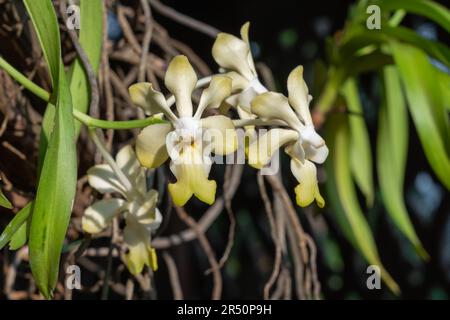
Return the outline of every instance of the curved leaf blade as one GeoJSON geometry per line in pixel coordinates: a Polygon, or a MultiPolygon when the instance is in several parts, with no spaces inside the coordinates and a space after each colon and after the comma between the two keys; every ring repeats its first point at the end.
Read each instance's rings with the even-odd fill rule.
{"type": "Polygon", "coordinates": [[[400,290],[397,284],[383,266],[380,259],[372,233],[369,226],[359,205],[352,177],[350,166],[350,156],[348,146],[350,142],[347,125],[344,120],[332,127],[328,135],[328,142],[330,146],[330,158],[326,163],[329,173],[334,176],[333,180],[336,184],[338,199],[341,209],[334,214],[344,213],[344,216],[339,218],[341,222],[348,225],[346,233],[351,230],[352,236],[348,239],[370,264],[379,266],[381,270],[381,277],[386,284],[393,293],[399,294],[400,290]]]}
{"type": "Polygon", "coordinates": [[[383,70],[385,101],[381,107],[379,115],[379,125],[377,143],[377,168],[381,194],[388,213],[394,223],[399,229],[411,242],[420,256],[425,259],[428,259],[428,255],[421,243],[415,231],[407,211],[403,198],[403,186],[408,146],[408,118],[406,104],[404,100],[398,72],[394,66],[389,66],[383,70]]]}
{"type": "Polygon", "coordinates": [[[12,209],[13,207],[11,203],[6,197],[1,190],[0,188],[0,206],[4,207],[8,209],[12,209]]]}
{"type": "Polygon", "coordinates": [[[421,15],[428,18],[432,20],[444,28],[448,32],[450,33],[450,11],[444,6],[434,1],[424,0],[384,0],[379,2],[382,10],[397,10],[401,9],[414,14],[421,15]]]}
{"type": "Polygon", "coordinates": [[[353,78],[349,78],[342,87],[342,92],[347,104],[347,106],[349,113],[350,143],[350,159],[351,169],[356,183],[365,196],[366,202],[369,207],[373,205],[374,197],[373,177],[372,170],[373,166],[372,161],[372,154],[370,146],[370,141],[368,131],[364,119],[363,112],[357,86],[356,80],[353,78]]]}
{"type": "Polygon", "coordinates": [[[450,136],[449,121],[443,101],[444,97],[441,91],[441,86],[434,84],[438,76],[435,68],[431,64],[425,53],[419,49],[406,44],[391,42],[390,45],[396,63],[398,67],[402,82],[405,89],[409,108],[411,114],[426,156],[433,170],[443,184],[450,190],[450,161],[448,153],[450,144],[450,136]]]}
{"type": "MultiPolygon", "coordinates": [[[[94,72],[97,73],[99,68],[101,55],[103,23],[103,0],[81,0],[80,5],[80,13],[81,21],[79,35],[79,41],[91,65],[94,72]]],[[[90,99],[90,92],[89,81],[79,56],[71,67],[71,72],[69,77],[70,87],[70,91],[72,95],[72,103],[74,108],[84,113],[88,111],[90,99]]],[[[78,136],[81,125],[77,120],[75,123],[75,136],[78,136]]]]}
{"type": "Polygon", "coordinates": [[[16,213],[14,217],[5,228],[0,236],[0,249],[1,249],[9,242],[20,227],[24,224],[25,224],[31,213],[33,205],[33,201],[29,203],[17,213],[16,213]]]}
{"type": "Polygon", "coordinates": [[[51,133],[43,160],[31,221],[29,238],[30,260],[31,269],[37,285],[43,295],[50,299],[58,277],[60,256],[71,213],[76,187],[76,148],[74,136],[74,122],[72,112],[72,100],[69,89],[61,58],[60,47],[59,29],[55,12],[50,0],[35,1],[29,0],[24,0],[27,9],[31,17],[43,49],[47,56],[52,58],[47,58],[52,75],[54,89],[55,111],[51,133]],[[53,70],[57,70],[56,75],[53,70]]]}

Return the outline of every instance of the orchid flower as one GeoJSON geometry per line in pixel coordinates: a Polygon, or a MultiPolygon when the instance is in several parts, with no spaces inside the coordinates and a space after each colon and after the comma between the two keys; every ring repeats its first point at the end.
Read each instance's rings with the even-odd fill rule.
{"type": "Polygon", "coordinates": [[[99,164],[88,170],[88,183],[100,193],[114,193],[121,196],[101,200],[96,202],[85,210],[82,220],[82,227],[85,232],[96,235],[106,229],[119,214],[124,214],[126,225],[123,232],[124,243],[129,251],[123,257],[128,269],[134,276],[141,273],[145,264],[157,270],[157,261],[155,249],[151,247],[151,234],[157,230],[162,220],[162,215],[156,207],[158,193],[154,190],[147,191],[145,169],[140,166],[133,149],[130,145],[126,145],[118,153],[116,157],[116,171],[108,164],[99,164]]]}
{"type": "Polygon", "coordinates": [[[186,56],[180,55],[173,58],[168,67],[165,77],[165,86],[175,97],[176,115],[171,109],[163,94],[153,89],[152,83],[140,83],[132,85],[129,89],[130,95],[134,103],[150,114],[163,113],[169,123],[151,125],[143,129],[137,138],[136,147],[137,156],[142,166],[149,168],[155,168],[161,166],[170,157],[170,169],[178,181],[169,184],[168,189],[176,205],[183,206],[194,195],[200,200],[211,205],[215,201],[216,181],[207,179],[211,168],[211,153],[226,155],[234,152],[237,148],[237,137],[233,123],[228,117],[221,115],[215,115],[202,118],[206,110],[219,108],[224,99],[230,96],[232,87],[232,79],[222,75],[212,76],[208,89],[204,89],[194,114],[191,96],[198,80],[195,72],[186,56]]]}
{"type": "Polygon", "coordinates": [[[327,157],[329,152],[324,140],[315,131],[309,109],[309,104],[312,99],[308,92],[307,86],[303,78],[303,67],[299,66],[290,73],[287,83],[288,89],[288,98],[279,93],[269,92],[259,95],[251,101],[251,112],[264,120],[278,120],[284,122],[287,128],[273,128],[249,145],[249,164],[257,168],[261,168],[269,163],[273,155],[281,146],[285,146],[285,151],[291,158],[291,171],[300,184],[295,188],[297,205],[306,206],[312,203],[315,199],[319,207],[324,207],[324,200],[319,192],[315,163],[323,163],[327,157]],[[262,151],[261,145],[267,148],[262,151]]]}
{"type": "Polygon", "coordinates": [[[257,117],[251,113],[250,104],[251,100],[259,94],[269,91],[260,82],[256,71],[250,47],[249,36],[248,36],[250,24],[248,21],[242,26],[240,31],[242,39],[227,33],[219,33],[213,46],[212,50],[212,54],[215,60],[226,73],[224,74],[233,79],[232,95],[225,101],[229,104],[235,107],[241,119],[253,119],[257,117]]]}

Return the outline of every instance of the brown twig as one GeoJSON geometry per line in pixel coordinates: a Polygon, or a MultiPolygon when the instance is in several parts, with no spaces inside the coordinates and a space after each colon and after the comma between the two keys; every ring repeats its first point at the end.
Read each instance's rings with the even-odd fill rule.
{"type": "Polygon", "coordinates": [[[205,253],[207,257],[212,268],[214,286],[213,287],[211,299],[216,300],[220,299],[222,292],[222,277],[220,273],[220,269],[213,250],[207,238],[204,233],[200,228],[197,222],[191,217],[187,213],[183,208],[176,206],[175,205],[175,209],[180,219],[184,221],[196,234],[197,238],[205,253]]]}
{"type": "Polygon", "coordinates": [[[150,3],[160,14],[172,19],[177,22],[209,36],[212,38],[216,38],[217,34],[221,31],[207,24],[192,18],[184,14],[178,12],[172,8],[167,6],[163,4],[158,0],[149,0],[150,3]]]}
{"type": "Polygon", "coordinates": [[[268,300],[270,297],[270,292],[271,288],[275,282],[279,274],[281,263],[281,250],[280,239],[276,228],[274,214],[272,209],[272,205],[270,200],[265,186],[263,177],[259,171],[257,176],[257,180],[262,199],[264,204],[266,213],[268,217],[269,222],[271,229],[271,235],[275,245],[275,258],[273,270],[269,279],[264,286],[264,299],[268,300]]]}
{"type": "Polygon", "coordinates": [[[178,271],[174,260],[171,255],[167,252],[163,252],[163,254],[162,255],[165,261],[168,270],[169,276],[170,281],[173,293],[173,296],[174,300],[182,300],[183,298],[183,294],[180,282],[179,277],[178,271]]]}
{"type": "Polygon", "coordinates": [[[141,0],[141,5],[143,9],[145,17],[145,30],[144,38],[142,43],[142,47],[141,58],[139,69],[138,81],[141,82],[145,81],[145,80],[147,57],[153,31],[153,26],[150,6],[149,5],[148,0],[141,0]]]}
{"type": "MultiPolygon", "coordinates": [[[[234,244],[235,231],[236,227],[236,220],[235,215],[232,209],[231,202],[232,197],[228,194],[230,179],[231,181],[231,175],[232,171],[230,166],[227,166],[225,170],[224,185],[224,192],[225,206],[230,222],[227,244],[222,257],[219,262],[219,268],[222,268],[228,259],[234,244]]],[[[205,272],[205,274],[209,274],[212,270],[210,269],[205,272]]]]}

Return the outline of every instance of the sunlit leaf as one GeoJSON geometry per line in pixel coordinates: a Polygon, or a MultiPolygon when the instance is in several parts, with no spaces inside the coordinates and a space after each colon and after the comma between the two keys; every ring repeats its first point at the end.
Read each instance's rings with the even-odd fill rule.
{"type": "Polygon", "coordinates": [[[391,66],[385,68],[383,73],[384,77],[385,97],[385,101],[382,105],[379,114],[379,124],[377,144],[377,162],[378,176],[381,194],[388,213],[397,227],[412,242],[418,253],[424,258],[429,257],[416,234],[407,212],[403,198],[403,186],[408,145],[408,119],[407,108],[404,99],[399,77],[395,67],[391,66]]]}
{"type": "Polygon", "coordinates": [[[350,143],[349,147],[350,153],[350,164],[353,175],[358,186],[366,197],[367,206],[372,206],[374,198],[374,193],[372,169],[372,156],[369,137],[367,127],[364,120],[363,110],[361,104],[356,81],[354,78],[349,78],[343,86],[342,91],[343,95],[346,100],[347,104],[350,132],[350,143]]]}
{"type": "Polygon", "coordinates": [[[30,215],[32,210],[33,202],[30,202],[23,208],[17,213],[16,213],[14,217],[5,228],[0,236],[0,249],[2,249],[11,239],[19,228],[26,223],[27,220],[30,215]]]}
{"type": "Polygon", "coordinates": [[[17,250],[25,245],[25,244],[27,240],[28,218],[19,228],[13,235],[10,241],[9,245],[9,249],[12,250],[17,250]]]}
{"type": "Polygon", "coordinates": [[[6,197],[2,192],[0,188],[0,206],[3,207],[4,207],[8,209],[12,209],[13,207],[9,200],[6,197]]]}
{"type": "Polygon", "coordinates": [[[72,113],[72,101],[61,58],[59,28],[57,18],[50,0],[35,1],[29,0],[24,0],[28,12],[31,18],[42,47],[46,54],[47,62],[52,73],[53,87],[53,93],[52,98],[56,106],[53,121],[54,125],[48,138],[48,145],[43,162],[33,209],[29,240],[30,262],[32,273],[38,287],[43,295],[47,298],[51,298],[53,290],[56,284],[58,274],[60,255],[69,221],[76,188],[76,147],[74,137],[74,123],[72,113]]]}
{"type": "Polygon", "coordinates": [[[436,80],[438,76],[436,69],[431,64],[429,59],[423,51],[412,46],[395,42],[391,42],[391,46],[394,58],[398,66],[403,85],[405,89],[409,108],[422,145],[426,156],[433,170],[443,184],[450,190],[450,168],[449,149],[450,141],[449,118],[444,107],[444,96],[441,91],[441,86],[436,84],[436,80]]]}
{"type": "MultiPolygon", "coordinates": [[[[102,43],[102,29],[103,5],[102,0],[82,0],[80,3],[80,15],[81,19],[79,35],[79,41],[95,73],[98,71],[100,62],[102,43]]],[[[88,111],[90,96],[90,90],[88,78],[81,61],[78,57],[72,65],[69,79],[73,105],[74,108],[84,113],[88,111]]],[[[75,135],[77,137],[82,123],[75,122],[75,135]]]]}

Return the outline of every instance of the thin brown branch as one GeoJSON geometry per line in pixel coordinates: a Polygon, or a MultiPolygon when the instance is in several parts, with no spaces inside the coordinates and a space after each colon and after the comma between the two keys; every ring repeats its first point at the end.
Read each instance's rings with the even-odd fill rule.
{"type": "Polygon", "coordinates": [[[274,285],[279,274],[281,263],[281,249],[280,240],[277,232],[274,215],[271,202],[266,189],[264,182],[263,176],[259,172],[257,176],[257,180],[260,192],[265,208],[266,214],[267,214],[271,230],[271,235],[275,245],[275,257],[274,266],[271,275],[269,279],[264,286],[264,299],[268,300],[270,297],[270,291],[273,285],[274,285]]]}
{"type": "Polygon", "coordinates": [[[178,270],[176,266],[175,262],[171,255],[167,252],[163,252],[163,254],[162,255],[165,261],[168,270],[169,276],[170,281],[173,293],[173,296],[174,300],[183,300],[183,294],[179,278],[178,270]]]}
{"type": "Polygon", "coordinates": [[[153,31],[153,27],[151,11],[148,0],[141,0],[141,5],[143,9],[145,17],[145,30],[144,38],[142,43],[142,47],[141,58],[139,69],[138,81],[141,82],[145,81],[145,80],[147,57],[149,50],[149,48],[153,31]]]}
{"type": "Polygon", "coordinates": [[[213,250],[207,238],[195,220],[187,214],[187,212],[182,207],[175,206],[176,211],[181,220],[183,220],[196,234],[200,244],[204,251],[207,257],[212,268],[214,286],[212,292],[212,300],[217,300],[221,298],[222,290],[222,277],[220,273],[220,269],[213,250]]]}
{"type": "Polygon", "coordinates": [[[217,34],[221,31],[209,25],[184,14],[178,12],[172,8],[167,6],[163,4],[158,0],[149,0],[150,4],[154,7],[154,9],[162,15],[172,19],[177,22],[193,29],[207,35],[212,38],[216,38],[217,34]]]}

